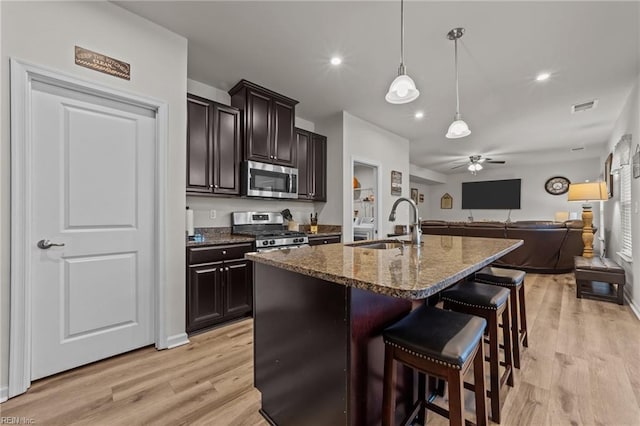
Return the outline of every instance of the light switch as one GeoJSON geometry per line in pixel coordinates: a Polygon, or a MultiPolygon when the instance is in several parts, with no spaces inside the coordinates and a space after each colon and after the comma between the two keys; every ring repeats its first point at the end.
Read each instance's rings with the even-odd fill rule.
{"type": "Polygon", "coordinates": [[[210,210],[210,213],[209,218],[212,219],[216,219],[216,214],[217,214],[216,210],[210,210]]]}

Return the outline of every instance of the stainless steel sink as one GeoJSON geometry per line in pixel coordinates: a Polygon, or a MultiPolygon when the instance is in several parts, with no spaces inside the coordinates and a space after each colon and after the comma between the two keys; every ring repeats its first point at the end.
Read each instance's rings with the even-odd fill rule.
{"type": "Polygon", "coordinates": [[[392,249],[399,248],[410,245],[410,242],[405,243],[395,240],[385,240],[381,241],[361,242],[358,243],[346,244],[346,246],[357,248],[375,249],[382,250],[392,249]]]}

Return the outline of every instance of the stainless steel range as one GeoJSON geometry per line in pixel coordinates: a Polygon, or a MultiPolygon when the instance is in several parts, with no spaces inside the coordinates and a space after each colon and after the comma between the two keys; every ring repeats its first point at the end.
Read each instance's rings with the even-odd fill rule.
{"type": "Polygon", "coordinates": [[[308,246],[308,238],[306,234],[302,232],[287,230],[284,225],[284,219],[281,213],[277,212],[234,212],[232,215],[232,233],[252,236],[256,237],[255,248],[258,252],[262,251],[278,249],[290,249],[308,246]]]}

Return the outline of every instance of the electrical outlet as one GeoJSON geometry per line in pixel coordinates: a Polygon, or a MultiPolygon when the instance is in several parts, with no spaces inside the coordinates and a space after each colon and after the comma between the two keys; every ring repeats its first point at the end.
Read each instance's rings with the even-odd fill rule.
{"type": "Polygon", "coordinates": [[[217,212],[215,211],[217,210],[210,210],[209,218],[212,219],[216,219],[217,212]]]}

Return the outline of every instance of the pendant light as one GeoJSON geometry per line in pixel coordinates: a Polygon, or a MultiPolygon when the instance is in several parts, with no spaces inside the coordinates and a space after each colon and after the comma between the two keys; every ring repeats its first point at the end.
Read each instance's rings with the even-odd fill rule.
{"type": "Polygon", "coordinates": [[[391,84],[388,92],[385,97],[386,101],[393,104],[403,104],[408,103],[416,99],[419,95],[419,93],[414,82],[406,73],[404,62],[404,0],[401,0],[401,61],[398,71],[398,75],[391,84]]]}
{"type": "Polygon", "coordinates": [[[462,117],[460,113],[459,101],[458,66],[458,56],[457,43],[458,39],[462,37],[465,31],[465,28],[453,28],[447,35],[448,39],[454,41],[455,57],[456,85],[456,114],[453,122],[449,127],[446,137],[452,139],[468,136],[471,132],[466,122],[462,120],[462,117]]]}

